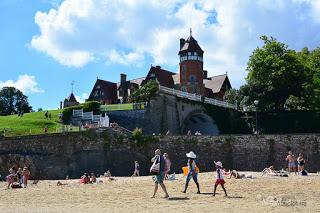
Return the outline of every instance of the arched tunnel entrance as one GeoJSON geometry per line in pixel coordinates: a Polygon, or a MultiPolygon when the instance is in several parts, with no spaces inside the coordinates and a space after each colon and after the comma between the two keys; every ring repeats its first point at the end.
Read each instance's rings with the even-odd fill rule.
{"type": "Polygon", "coordinates": [[[194,113],[187,117],[184,122],[182,128],[182,132],[183,134],[187,134],[187,133],[190,129],[192,134],[193,134],[197,131],[198,131],[203,135],[217,135],[219,134],[219,130],[217,125],[214,121],[209,115],[202,113],[194,113]]]}

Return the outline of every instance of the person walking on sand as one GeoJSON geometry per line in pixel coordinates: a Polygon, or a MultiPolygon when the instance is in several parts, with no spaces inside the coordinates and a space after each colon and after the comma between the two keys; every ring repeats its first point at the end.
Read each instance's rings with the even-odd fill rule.
{"type": "Polygon", "coordinates": [[[23,177],[23,182],[24,188],[26,188],[28,183],[28,181],[30,177],[30,175],[31,175],[29,170],[28,167],[25,166],[23,169],[22,173],[23,177]]]}
{"type": "Polygon", "coordinates": [[[292,152],[293,151],[289,151],[287,157],[286,156],[286,161],[288,161],[288,168],[289,174],[291,171],[295,172],[296,175],[296,170],[295,157],[292,152]]]}
{"type": "Polygon", "coordinates": [[[134,170],[134,172],[132,176],[140,176],[140,166],[138,162],[139,161],[135,161],[134,170]]]}
{"type": "Polygon", "coordinates": [[[154,199],[157,192],[159,183],[165,194],[165,197],[163,198],[169,198],[169,195],[165,186],[163,182],[164,178],[164,174],[165,162],[164,158],[161,153],[161,150],[159,149],[156,150],[155,151],[155,155],[152,159],[151,162],[153,162],[153,164],[150,169],[150,172],[156,173],[155,180],[155,184],[154,193],[152,197],[154,199]]]}
{"type": "Polygon", "coordinates": [[[303,157],[302,153],[300,153],[297,159],[298,167],[298,172],[302,172],[304,169],[305,165],[305,161],[303,157]]]}
{"type": "Polygon", "coordinates": [[[214,188],[213,196],[215,196],[217,186],[220,185],[221,185],[222,189],[224,190],[225,196],[227,196],[227,192],[224,186],[225,183],[223,175],[223,169],[222,164],[219,160],[218,162],[214,162],[216,167],[216,180],[214,188]]]}
{"type": "Polygon", "coordinates": [[[186,153],[186,155],[188,159],[187,165],[188,169],[188,174],[186,179],[185,188],[183,192],[184,193],[186,193],[188,187],[189,181],[190,183],[191,177],[193,179],[198,189],[197,194],[200,194],[200,187],[198,181],[198,171],[197,166],[195,160],[197,156],[196,155],[194,152],[190,151],[189,153],[186,153]]]}
{"type": "Polygon", "coordinates": [[[168,174],[171,168],[171,162],[168,154],[166,153],[165,152],[163,156],[164,156],[165,163],[164,178],[167,179],[168,179],[168,174]]]}

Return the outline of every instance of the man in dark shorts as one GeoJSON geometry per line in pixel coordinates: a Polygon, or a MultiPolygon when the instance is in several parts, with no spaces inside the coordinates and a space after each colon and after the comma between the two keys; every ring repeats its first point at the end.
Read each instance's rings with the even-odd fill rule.
{"type": "Polygon", "coordinates": [[[152,197],[153,198],[155,198],[156,193],[158,189],[158,185],[160,184],[160,185],[163,190],[165,194],[165,197],[163,198],[169,198],[169,196],[167,192],[166,188],[163,182],[164,178],[165,161],[164,158],[161,153],[160,149],[156,149],[158,150],[155,150],[155,155],[152,159],[151,161],[156,163],[154,164],[159,164],[159,171],[155,177],[155,184],[154,193],[152,197]]]}

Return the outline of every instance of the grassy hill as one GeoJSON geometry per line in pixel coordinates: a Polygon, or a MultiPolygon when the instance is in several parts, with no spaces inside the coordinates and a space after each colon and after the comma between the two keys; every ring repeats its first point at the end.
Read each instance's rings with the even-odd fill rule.
{"type": "Polygon", "coordinates": [[[48,133],[53,133],[62,126],[59,121],[59,113],[63,110],[50,110],[49,113],[51,113],[51,119],[45,119],[45,111],[39,112],[25,113],[23,117],[18,117],[18,115],[0,116],[0,133],[6,132],[5,136],[11,136],[35,134],[44,134],[44,127],[47,126],[48,128],[48,133]]]}

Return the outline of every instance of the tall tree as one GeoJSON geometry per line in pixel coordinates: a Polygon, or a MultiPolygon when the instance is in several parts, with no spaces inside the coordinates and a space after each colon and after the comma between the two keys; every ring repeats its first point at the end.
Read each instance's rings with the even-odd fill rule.
{"type": "Polygon", "coordinates": [[[261,48],[256,48],[250,58],[247,67],[248,75],[246,79],[248,85],[244,85],[241,89],[246,96],[248,96],[248,104],[252,103],[255,99],[259,100],[260,110],[284,110],[286,101],[290,95],[300,98],[301,96],[303,88],[303,83],[306,82],[305,67],[298,58],[297,54],[294,50],[290,50],[286,44],[279,42],[274,38],[265,36],[260,37],[264,44],[261,48]]]}
{"type": "Polygon", "coordinates": [[[32,108],[29,104],[27,96],[26,96],[19,90],[13,87],[3,87],[0,91],[0,114],[3,115],[7,115],[24,112],[30,112],[32,108]]]}

